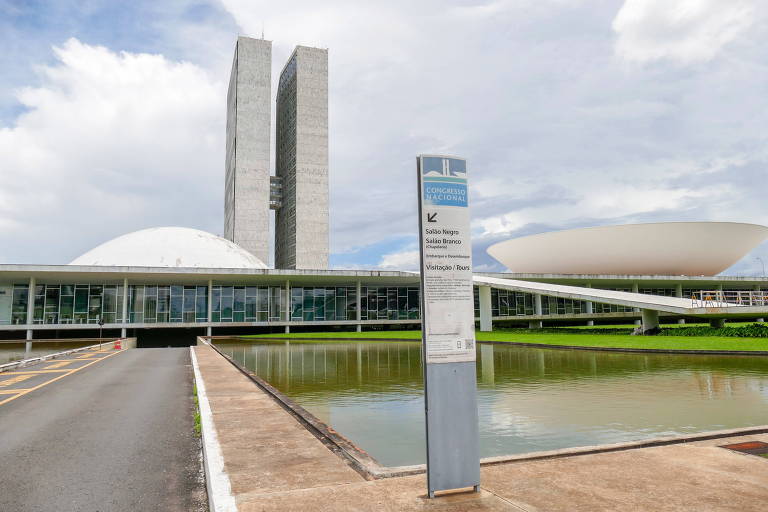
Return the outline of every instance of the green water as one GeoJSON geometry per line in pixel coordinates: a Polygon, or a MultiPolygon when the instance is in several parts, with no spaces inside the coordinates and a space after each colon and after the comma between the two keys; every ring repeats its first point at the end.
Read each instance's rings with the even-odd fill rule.
{"type": "MultiPolygon", "coordinates": [[[[768,358],[759,356],[723,356],[642,354],[529,348],[504,345],[479,344],[477,356],[478,393],[481,457],[639,440],[663,436],[768,424],[768,358]]],[[[216,345],[387,466],[424,463],[424,419],[422,374],[419,342],[308,343],[293,340],[288,342],[223,342],[216,345]]]]}

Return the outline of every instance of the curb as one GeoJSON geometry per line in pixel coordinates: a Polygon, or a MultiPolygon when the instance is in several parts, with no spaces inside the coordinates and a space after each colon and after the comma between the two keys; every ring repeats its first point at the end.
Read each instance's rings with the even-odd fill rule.
{"type": "Polygon", "coordinates": [[[194,374],[195,384],[197,389],[198,403],[201,420],[201,430],[204,466],[209,506],[210,512],[237,512],[236,502],[231,490],[231,483],[229,477],[224,468],[224,461],[214,424],[211,410],[195,353],[194,347],[190,347],[190,353],[194,374]]]}

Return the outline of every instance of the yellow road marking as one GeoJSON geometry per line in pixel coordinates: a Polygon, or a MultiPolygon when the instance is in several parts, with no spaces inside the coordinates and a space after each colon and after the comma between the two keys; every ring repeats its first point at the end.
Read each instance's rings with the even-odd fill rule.
{"type": "MultiPolygon", "coordinates": [[[[56,373],[67,372],[72,369],[41,369],[43,370],[17,371],[9,372],[8,375],[16,375],[31,374],[29,375],[38,374],[56,373]]],[[[0,373],[0,376],[2,376],[2,373],[0,373]]]]}
{"type": "Polygon", "coordinates": [[[0,380],[0,387],[6,387],[13,384],[29,379],[33,377],[33,375],[19,375],[17,376],[2,380],[0,380]]]}
{"type": "Polygon", "coordinates": [[[27,391],[27,389],[12,389],[10,390],[0,390],[0,395],[11,394],[15,394],[27,391]]]}
{"type": "MultiPolygon", "coordinates": [[[[72,359],[56,359],[56,361],[59,361],[80,362],[86,361],[91,358],[76,358],[72,359]]],[[[105,356],[103,357],[107,357],[109,356],[105,356]]],[[[97,358],[95,359],[99,359],[101,358],[97,358]]]]}
{"type": "Polygon", "coordinates": [[[47,370],[58,368],[60,368],[69,364],[70,364],[70,361],[64,361],[60,362],[56,362],[42,369],[47,370]]]}
{"type": "Polygon", "coordinates": [[[0,401],[0,405],[3,405],[24,395],[70,375],[96,363],[120,353],[124,351],[115,351],[113,353],[89,362],[83,366],[73,369],[67,373],[56,377],[50,380],[28,389],[4,400],[0,401]]]}

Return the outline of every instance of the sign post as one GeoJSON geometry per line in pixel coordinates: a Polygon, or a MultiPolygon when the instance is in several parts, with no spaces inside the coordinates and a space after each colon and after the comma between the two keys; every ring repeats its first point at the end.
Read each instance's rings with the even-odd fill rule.
{"type": "Polygon", "coordinates": [[[466,159],[436,155],[418,155],[417,160],[419,204],[422,334],[422,349],[424,368],[428,494],[434,498],[435,492],[473,487],[477,492],[480,478],[478,418],[476,392],[475,343],[470,224],[466,159]]]}

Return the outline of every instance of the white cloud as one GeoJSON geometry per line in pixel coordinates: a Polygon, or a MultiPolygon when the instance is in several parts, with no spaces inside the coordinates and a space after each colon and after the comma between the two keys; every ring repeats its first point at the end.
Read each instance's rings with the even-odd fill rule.
{"type": "Polygon", "coordinates": [[[723,47],[745,33],[753,24],[759,0],[626,0],[613,21],[613,29],[617,33],[616,54],[629,61],[645,62],[663,59],[669,59],[685,63],[710,60],[720,52],[723,47]]]}
{"type": "Polygon", "coordinates": [[[393,268],[415,264],[416,204],[414,157],[418,152],[445,152],[469,158],[476,266],[491,264],[483,246],[499,238],[588,225],[671,220],[727,220],[768,223],[764,194],[768,165],[768,95],[768,48],[763,42],[766,7],[759,1],[591,2],[584,0],[441,0],[374,2],[221,0],[228,11],[215,21],[189,24],[176,16],[153,21],[164,28],[161,38],[131,42],[126,28],[112,50],[71,42],[63,46],[53,63],[38,54],[32,60],[50,63],[41,70],[39,83],[14,69],[14,83],[37,84],[15,96],[26,103],[26,113],[0,131],[0,237],[0,261],[63,263],[96,243],[130,230],[160,224],[187,225],[219,233],[222,228],[225,94],[237,22],[245,34],[273,39],[273,80],[296,43],[329,48],[330,103],[331,242],[336,259],[365,267],[387,262],[393,268]],[[120,53],[118,47],[151,48],[156,55],[120,53]],[[167,58],[169,54],[194,59],[195,65],[167,58]]]}
{"type": "Polygon", "coordinates": [[[14,242],[0,246],[0,261],[64,263],[92,246],[127,231],[155,225],[186,225],[220,232],[221,170],[223,159],[223,130],[224,88],[193,64],[170,61],[159,55],[119,53],[71,39],[55,50],[56,64],[40,68],[41,86],[20,90],[16,97],[28,110],[11,126],[0,129],[0,237],[14,242]]]}
{"type": "Polygon", "coordinates": [[[419,265],[419,250],[407,250],[400,252],[396,252],[383,255],[378,266],[385,269],[408,270],[417,270],[419,265]]]}

